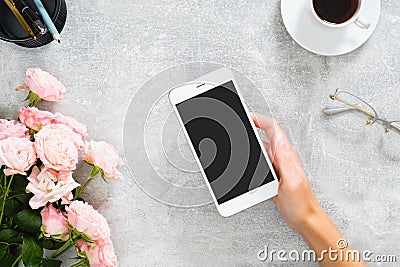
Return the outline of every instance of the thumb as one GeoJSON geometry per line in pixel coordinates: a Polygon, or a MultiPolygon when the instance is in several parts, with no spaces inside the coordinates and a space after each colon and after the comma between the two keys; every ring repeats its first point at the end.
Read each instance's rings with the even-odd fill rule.
{"type": "Polygon", "coordinates": [[[280,178],[285,177],[290,177],[296,173],[299,174],[303,174],[304,172],[302,168],[296,152],[290,143],[287,137],[276,120],[256,113],[250,113],[256,126],[264,131],[267,137],[271,143],[271,147],[274,153],[273,158],[273,165],[280,178]]]}

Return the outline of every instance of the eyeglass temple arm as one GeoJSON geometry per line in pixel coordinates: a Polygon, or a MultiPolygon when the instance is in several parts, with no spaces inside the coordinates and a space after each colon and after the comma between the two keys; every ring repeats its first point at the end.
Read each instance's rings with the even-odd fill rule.
{"type": "Polygon", "coordinates": [[[400,131],[400,121],[392,121],[391,124],[391,126],[395,128],[400,131]]]}
{"type": "Polygon", "coordinates": [[[354,108],[348,107],[326,107],[323,109],[323,113],[326,115],[334,115],[349,111],[354,110],[354,108]]]}
{"type": "MultiPolygon", "coordinates": [[[[348,106],[350,110],[351,109],[354,109],[359,111],[373,118],[377,117],[377,115],[375,111],[368,103],[361,99],[355,96],[355,97],[359,99],[359,100],[363,102],[367,105],[370,106],[371,109],[374,110],[374,113],[372,113],[364,109],[359,107],[359,106],[352,104],[340,98],[339,98],[335,95],[331,95],[329,96],[332,100],[336,100],[348,106]]],[[[351,93],[346,92],[349,94],[351,93]]],[[[354,96],[355,95],[351,94],[352,95],[354,96]]],[[[337,91],[338,92],[339,88],[337,91]]]]}

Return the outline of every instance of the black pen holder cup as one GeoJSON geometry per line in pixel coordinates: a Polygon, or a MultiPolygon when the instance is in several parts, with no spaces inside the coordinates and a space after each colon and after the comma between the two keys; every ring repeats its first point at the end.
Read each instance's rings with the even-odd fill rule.
{"type": "MultiPolygon", "coordinates": [[[[20,24],[17,19],[4,1],[0,0],[0,39],[9,42],[11,42],[20,46],[30,48],[40,47],[45,45],[53,41],[53,37],[49,31],[44,34],[39,36],[35,39],[29,36],[29,35],[20,24]]],[[[41,0],[54,24],[58,31],[61,32],[64,27],[66,20],[67,14],[67,10],[65,0],[41,0]]],[[[27,3],[31,8],[39,13],[36,7],[33,2],[26,0],[27,3]]]]}

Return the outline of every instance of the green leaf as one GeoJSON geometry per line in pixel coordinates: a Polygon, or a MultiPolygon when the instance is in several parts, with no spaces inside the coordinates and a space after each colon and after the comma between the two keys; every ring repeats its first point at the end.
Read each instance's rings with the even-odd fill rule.
{"type": "Polygon", "coordinates": [[[41,241],[43,249],[44,248],[50,250],[54,249],[54,247],[53,249],[54,245],[51,239],[45,238],[44,237],[41,241]]]}
{"type": "Polygon", "coordinates": [[[29,208],[29,199],[28,194],[18,194],[20,195],[16,195],[15,197],[22,205],[22,207],[27,208],[29,208]]]}
{"type": "Polygon", "coordinates": [[[39,267],[42,260],[43,254],[43,249],[35,239],[31,237],[25,237],[25,235],[23,239],[22,252],[22,259],[25,267],[39,267]]]}
{"type": "Polygon", "coordinates": [[[27,180],[26,176],[21,175],[19,174],[15,174],[14,177],[13,182],[11,186],[12,191],[25,192],[26,185],[28,184],[28,180],[27,180]]]}
{"type": "Polygon", "coordinates": [[[20,229],[27,232],[34,233],[40,231],[41,223],[42,225],[41,219],[41,215],[31,210],[21,210],[15,217],[15,222],[20,229]]]}
{"type": "Polygon", "coordinates": [[[61,266],[62,261],[54,259],[44,258],[43,257],[42,263],[42,267],[57,267],[61,266]]]}
{"type": "Polygon", "coordinates": [[[8,245],[4,244],[0,244],[0,259],[4,257],[3,256],[7,253],[8,245]]]}
{"type": "Polygon", "coordinates": [[[42,247],[49,250],[55,250],[63,246],[66,241],[64,241],[60,242],[49,238],[44,237],[41,241],[42,247]]]}
{"type": "MultiPolygon", "coordinates": [[[[9,252],[5,252],[7,253],[1,258],[0,257],[0,262],[2,267],[8,267],[12,266],[12,265],[16,258],[16,256],[9,252]]],[[[17,264],[16,266],[18,266],[17,264]]]]}
{"type": "Polygon", "coordinates": [[[5,205],[4,209],[4,213],[7,217],[11,218],[15,216],[20,210],[21,209],[20,205],[17,200],[11,199],[7,199],[5,205]]]}
{"type": "Polygon", "coordinates": [[[64,242],[59,242],[55,240],[53,240],[53,249],[55,250],[61,248],[64,244],[66,242],[62,241],[64,242]]]}
{"type": "Polygon", "coordinates": [[[9,243],[22,243],[22,241],[21,234],[18,232],[14,230],[10,229],[2,229],[4,230],[0,230],[0,241],[6,242],[9,243]]]}

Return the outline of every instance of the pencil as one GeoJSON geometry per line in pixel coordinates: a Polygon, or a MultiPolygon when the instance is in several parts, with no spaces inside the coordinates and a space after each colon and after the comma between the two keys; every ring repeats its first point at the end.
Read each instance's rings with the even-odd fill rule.
{"type": "Polygon", "coordinates": [[[14,2],[12,1],[14,0],[4,0],[4,1],[13,13],[21,25],[29,35],[30,36],[35,39],[36,39],[36,37],[33,31],[26,21],[22,15],[16,7],[14,2]]]}
{"type": "Polygon", "coordinates": [[[41,15],[43,20],[53,37],[53,39],[59,43],[60,43],[60,36],[58,31],[55,26],[53,22],[42,3],[41,0],[33,0],[41,15]]]}

